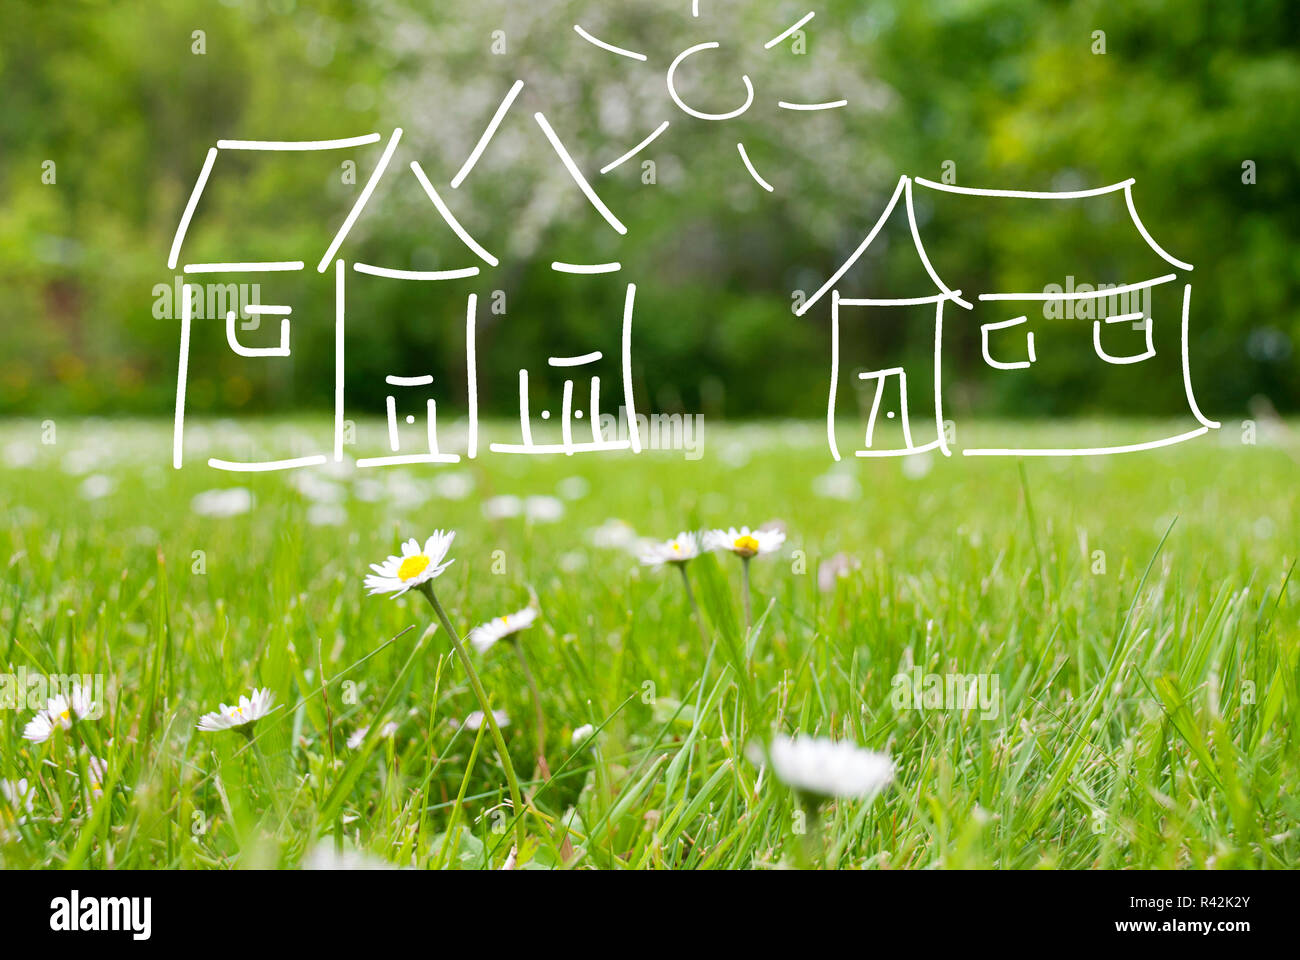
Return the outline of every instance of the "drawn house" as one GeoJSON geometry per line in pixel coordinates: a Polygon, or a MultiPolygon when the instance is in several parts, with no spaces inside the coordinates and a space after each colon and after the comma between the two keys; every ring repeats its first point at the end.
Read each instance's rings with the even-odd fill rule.
{"type": "Polygon", "coordinates": [[[949,457],[958,447],[964,456],[1076,456],[1130,452],[1183,442],[1221,425],[1203,416],[1193,395],[1187,348],[1191,285],[1185,277],[1194,267],[1171,256],[1154,241],[1139,218],[1132,198],[1132,180],[1092,190],[1045,192],[973,189],[902,176],[878,220],[846,261],[795,312],[801,317],[820,302],[829,305],[831,333],[830,381],[827,410],[827,439],[833,458],[842,458],[836,425],[849,405],[845,396],[860,396],[859,458],[907,456],[937,450],[949,457]],[[1156,265],[1118,283],[1101,285],[1045,283],[1036,290],[974,291],[946,283],[934,266],[919,232],[914,187],[922,187],[937,204],[951,197],[964,197],[967,203],[994,205],[1016,199],[1055,203],[1122,195],[1131,222],[1156,265]],[[1132,426],[1137,435],[1084,447],[1062,447],[1034,442],[1018,424],[996,423],[984,430],[978,444],[957,446],[951,412],[946,409],[944,373],[951,365],[950,346],[955,334],[978,338],[983,378],[1030,377],[1052,351],[1089,350],[1100,375],[1109,368],[1125,370],[1127,396],[1140,397],[1150,389],[1157,370],[1182,379],[1175,385],[1196,425],[1175,434],[1149,432],[1163,427],[1132,426]],[[842,355],[847,334],[855,324],[884,322],[901,311],[933,331],[933,353],[921,363],[902,364],[842,355]],[[886,285],[882,278],[869,276],[862,259],[892,219],[905,217],[917,264],[928,279],[925,290],[872,290],[886,285]],[[844,293],[866,284],[866,295],[844,293]],[[1062,317],[1068,322],[1051,324],[1047,319],[1062,317]],[[1148,306],[1159,293],[1158,308],[1148,306]]]}
{"type": "MultiPolygon", "coordinates": [[[[399,127],[392,133],[353,205],[314,266],[319,274],[331,273],[335,304],[332,330],[334,369],[320,373],[333,378],[335,402],[332,444],[323,437],[319,449],[271,459],[234,460],[209,457],[210,467],[238,471],[272,471],[342,460],[347,431],[352,424],[344,393],[349,315],[365,307],[348,293],[366,276],[430,285],[431,302],[454,295],[463,305],[465,319],[463,395],[452,395],[450,384],[438,384],[416,356],[405,358],[411,367],[385,376],[387,454],[357,459],[358,467],[456,462],[462,458],[439,439],[439,400],[467,408],[466,433],[453,444],[470,458],[480,455],[478,389],[484,373],[478,348],[480,302],[501,284],[492,274],[501,261],[467,231],[447,200],[472,172],[524,85],[520,80],[507,93],[469,157],[449,184],[436,187],[417,159],[409,161],[407,172],[442,223],[433,230],[457,239],[458,261],[428,270],[350,260],[348,241],[381,181],[399,171],[389,171],[403,133],[399,127]],[[415,444],[403,429],[421,422],[415,444]],[[465,291],[468,281],[483,283],[481,289],[465,291]]],[[[517,373],[519,435],[489,446],[495,452],[534,454],[640,449],[631,373],[631,342],[635,284],[622,284],[623,313],[598,326],[609,334],[580,354],[548,356],[542,369],[521,368],[517,373]],[[601,403],[624,406],[630,436],[610,439],[602,435],[601,403]],[[557,434],[553,442],[534,441],[535,427],[557,434]],[[561,371],[558,396],[545,391],[556,379],[555,370],[561,371]]],[[[380,142],[379,134],[329,141],[219,141],[209,152],[173,241],[169,264],[174,269],[195,210],[220,152],[234,150],[305,152],[349,148],[380,142]]],[[[531,117],[538,143],[553,152],[582,196],[608,226],[622,236],[627,230],[594,191],[542,112],[531,117]]],[[[263,360],[291,357],[296,336],[289,305],[256,306],[257,311],[281,316],[280,341],[271,347],[245,347],[238,340],[234,313],[228,319],[228,346],[241,356],[263,360]]],[[[181,322],[173,464],[178,469],[183,463],[186,389],[193,319],[186,285],[181,322]]],[[[305,271],[306,263],[299,261],[185,264],[183,273],[261,273],[269,271],[305,271]]],[[[551,270],[580,277],[619,274],[620,262],[554,262],[551,270]]],[[[524,309],[521,318],[506,317],[505,324],[539,322],[524,309]]],[[[326,323],[317,321],[306,334],[320,336],[326,323]]]]}

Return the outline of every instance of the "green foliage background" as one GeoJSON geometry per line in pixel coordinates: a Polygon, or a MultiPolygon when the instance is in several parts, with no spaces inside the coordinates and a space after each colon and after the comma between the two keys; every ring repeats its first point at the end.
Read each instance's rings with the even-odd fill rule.
{"type": "MultiPolygon", "coordinates": [[[[1296,133],[1300,126],[1300,20],[1285,0],[1097,3],[933,2],[704,3],[696,21],[687,2],[541,2],[111,3],[6,1],[0,16],[0,412],[166,413],[173,399],[177,322],[155,315],[155,285],[174,282],[165,264],[172,234],[207,150],[220,138],[319,139],[404,127],[403,147],[347,255],[393,266],[434,267],[454,250],[405,167],[417,158],[438,184],[450,180],[513,79],[528,83],[501,150],[456,196],[457,215],[504,263],[478,290],[506,290],[510,312],[482,323],[480,353],[507,372],[584,339],[620,311],[622,287],[556,277],[550,259],[618,258],[637,285],[636,381],[652,407],[730,415],[814,415],[823,409],[829,334],[826,311],[792,317],[791,291],[815,289],[867,232],[901,173],[938,179],[951,161],[959,184],[1038,189],[1101,185],[1133,177],[1144,222],[1164,248],[1196,265],[1191,352],[1199,400],[1210,416],[1300,407],[1295,344],[1300,334],[1296,133]],[[741,71],[754,77],[757,105],[734,126],[690,120],[668,101],[662,71],[680,49],[711,38],[726,42],[689,80],[698,101],[728,109],[741,71]],[[573,190],[530,121],[542,108],[631,234],[620,243],[573,190]],[[643,157],[657,161],[657,184],[644,185],[636,162],[600,178],[594,172],[666,119],[673,126],[643,157]],[[805,56],[761,44],[811,8],[805,56]],[[650,57],[644,64],[602,53],[573,34],[572,23],[650,57]],[[850,107],[813,116],[774,109],[774,101],[843,97],[850,107]],[[777,192],[764,195],[740,168],[735,142],[741,139],[777,192]],[[1257,183],[1243,184],[1243,162],[1256,164],[1257,183]],[[56,183],[42,183],[45,161],[55,161],[56,183]],[[1105,31],[1105,55],[1093,53],[1096,30],[1105,31]],[[490,52],[498,29],[507,53],[490,52]]],[[[185,259],[318,259],[361,186],[341,183],[339,162],[355,158],[361,184],[379,151],[373,147],[343,156],[222,157],[187,243],[185,259]]],[[[1124,280],[1131,232],[1121,206],[1084,217],[998,211],[960,219],[926,236],[934,260],[983,291],[1050,282],[1124,280]]],[[[455,382],[461,366],[459,290],[435,300],[423,284],[372,281],[365,286],[366,310],[348,350],[348,396],[381,404],[382,378],[410,357],[455,382]]],[[[312,269],[264,283],[264,300],[287,303],[322,336],[303,335],[289,375],[259,375],[220,357],[194,378],[190,409],[220,413],[327,406],[331,395],[332,284],[312,269]]],[[[1134,398],[1110,391],[1088,351],[1059,364],[1056,397],[1030,410],[1010,386],[987,386],[985,412],[1130,412],[1134,398]]],[[[915,283],[917,268],[907,243],[892,243],[864,261],[868,278],[892,285],[915,283]]],[[[865,344],[924,356],[931,331],[923,326],[861,332],[865,344]]],[[[978,374],[978,352],[954,357],[956,384],[978,374]]],[[[485,407],[501,413],[515,398],[488,389],[485,407]]],[[[1151,399],[1142,414],[1180,413],[1151,399]]]]}

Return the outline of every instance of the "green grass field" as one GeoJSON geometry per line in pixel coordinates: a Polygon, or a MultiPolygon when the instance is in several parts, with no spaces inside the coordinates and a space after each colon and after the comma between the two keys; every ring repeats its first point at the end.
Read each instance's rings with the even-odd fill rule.
{"type": "MultiPolygon", "coordinates": [[[[707,427],[701,460],[668,452],[549,458],[490,455],[456,466],[226,475],[193,458],[179,473],[170,467],[170,423],[61,421],[50,445],[37,421],[0,424],[0,645],[8,673],[103,675],[106,709],[37,745],[21,738],[33,711],[24,701],[0,712],[0,779],[27,782],[25,799],[0,805],[0,866],[237,868],[378,860],[400,866],[478,868],[521,868],[1026,867],[1300,867],[1300,751],[1292,721],[1300,699],[1300,586],[1286,578],[1300,546],[1300,437],[1277,423],[1246,445],[1237,424],[1180,447],[1104,459],[831,462],[819,423],[707,427]],[[437,528],[456,530],[452,566],[432,583],[459,632],[537,600],[540,619],[519,636],[540,689],[549,779],[536,776],[536,717],[520,662],[506,643],[472,659],[493,704],[511,719],[502,731],[526,801],[517,818],[491,735],[459,724],[479,703],[423,597],[366,597],[367,567],[437,528]],[[828,801],[817,816],[745,752],[774,731],[818,733],[893,755],[895,782],[873,799],[828,801]],[[710,642],[701,639],[676,570],[641,567],[614,519],[660,540],[684,529],[779,522],[789,537],[781,552],[752,561],[755,630],[744,631],[739,560],[711,553],[688,565],[710,642]],[[981,675],[1000,692],[996,711],[899,704],[897,675],[981,675]],[[198,717],[258,686],[271,688],[280,707],[256,725],[254,738],[195,730],[198,717]],[[250,491],[252,510],[225,517],[196,513],[194,497],[227,486],[250,491]]],[[[1054,439],[1088,427],[1027,426],[1054,439]]],[[[265,428],[285,438],[307,422],[265,428]]]]}

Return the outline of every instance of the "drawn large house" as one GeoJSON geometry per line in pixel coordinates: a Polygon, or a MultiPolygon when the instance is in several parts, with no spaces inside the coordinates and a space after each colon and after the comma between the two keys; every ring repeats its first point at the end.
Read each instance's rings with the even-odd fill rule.
{"type": "MultiPolygon", "coordinates": [[[[620,314],[593,323],[595,342],[582,345],[582,352],[540,357],[540,363],[508,373],[510,392],[518,391],[518,433],[499,442],[479,443],[478,386],[494,372],[477,347],[484,304],[500,286],[500,260],[466,228],[453,209],[460,199],[455,192],[477,167],[524,85],[521,80],[510,89],[458,173],[437,187],[417,159],[394,163],[403,134],[399,127],[389,137],[349,211],[329,241],[305,260],[184,263],[173,465],[179,469],[184,459],[187,374],[191,364],[191,334],[203,333],[190,309],[192,286],[210,274],[239,275],[315,270],[334,291],[334,316],[299,318],[291,305],[255,305],[248,310],[280,317],[276,344],[251,348],[242,342],[236,312],[226,315],[226,346],[246,362],[287,364],[304,337],[323,337],[333,346],[333,366],[319,372],[335,384],[334,432],[275,456],[208,457],[211,468],[235,471],[274,471],[342,460],[354,421],[380,412],[351,410],[344,395],[345,345],[379,319],[366,312],[366,283],[418,283],[429,289],[429,315],[455,308],[464,316],[464,374],[458,384],[435,383],[426,357],[404,356],[403,367],[386,376],[385,454],[358,458],[357,467],[454,462],[479,455],[481,445],[504,454],[562,454],[623,449],[640,452],[630,361],[635,285],[620,279],[621,263],[551,260],[550,269],[580,284],[619,282],[620,314]],[[377,189],[399,177],[421,207],[411,214],[425,217],[428,238],[450,239],[451,253],[433,269],[410,269],[410,264],[365,262],[355,242],[377,189]],[[440,438],[439,405],[467,409],[464,432],[449,443],[440,438]],[[602,410],[623,408],[629,436],[610,438],[603,433],[602,410]]],[[[210,150],[176,232],[168,264],[176,269],[190,224],[219,155],[239,151],[254,155],[344,150],[381,142],[379,133],[327,141],[221,141],[210,150]]],[[[564,169],[563,186],[581,210],[621,236],[628,231],[592,188],[543,112],[517,118],[535,144],[564,169]]],[[[538,320],[523,309],[520,316],[494,318],[505,327],[538,320]]]]}
{"type": "Polygon", "coordinates": [[[1137,451],[1187,441],[1220,425],[1202,415],[1194,396],[1188,362],[1188,318],[1192,285],[1182,278],[1194,268],[1163,250],[1146,230],[1134,206],[1131,180],[1091,190],[1048,192],[973,189],[902,176],[879,219],[845,262],[795,312],[801,317],[820,302],[829,305],[831,328],[831,371],[827,410],[827,437],[832,457],[840,460],[844,424],[838,422],[857,397],[860,446],[851,453],[862,458],[906,456],[936,450],[949,457],[958,448],[964,456],[1078,456],[1137,451]],[[1121,195],[1131,222],[1153,257],[1127,268],[1136,272],[1115,284],[1042,283],[1035,291],[965,291],[945,282],[933,265],[920,235],[914,189],[920,187],[934,203],[962,196],[967,204],[996,205],[1019,199],[1055,204],[1121,195]],[[1052,351],[1089,350],[1100,374],[1112,370],[1136,408],[1160,372],[1166,380],[1181,374],[1180,389],[1194,424],[1176,433],[1139,433],[1166,430],[1162,425],[1128,427],[1140,434],[1087,447],[1061,447],[1032,441],[1016,423],[988,424],[977,444],[957,446],[950,411],[945,409],[944,372],[954,334],[977,339],[985,377],[1031,377],[1052,351]],[[856,324],[884,322],[899,315],[933,328],[933,354],[922,363],[886,363],[880,358],[844,357],[845,334],[856,324]],[[866,270],[863,257],[892,220],[905,217],[916,259],[928,279],[927,288],[900,292],[866,270]],[[1048,323],[1050,317],[1068,317],[1068,323],[1048,323]]]}

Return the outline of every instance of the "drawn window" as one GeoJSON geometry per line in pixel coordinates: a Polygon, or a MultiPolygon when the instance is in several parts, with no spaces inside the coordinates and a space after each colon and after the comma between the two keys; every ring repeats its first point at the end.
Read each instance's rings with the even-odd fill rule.
{"type": "MultiPolygon", "coordinates": [[[[1020,316],[1009,320],[989,323],[981,325],[981,344],[982,356],[988,365],[996,369],[1006,370],[1027,368],[1036,361],[1033,331],[1025,331],[1027,359],[1006,361],[995,359],[990,351],[990,332],[1009,328],[1027,323],[1027,316],[1020,316]]],[[[1004,337],[999,339],[1006,340],[1009,346],[1010,340],[1004,337]]],[[[1000,349],[999,353],[1005,355],[1004,349],[1000,349]]]]}
{"type": "Polygon", "coordinates": [[[1117,365],[1133,364],[1150,358],[1155,355],[1155,351],[1152,338],[1152,320],[1144,316],[1141,311],[1114,316],[1093,322],[1093,342],[1096,353],[1105,362],[1117,365]],[[1145,350],[1135,354],[1113,354],[1107,351],[1103,345],[1103,324],[1109,332],[1106,339],[1112,344],[1127,342],[1131,334],[1119,334],[1120,330],[1144,330],[1145,350]]]}

